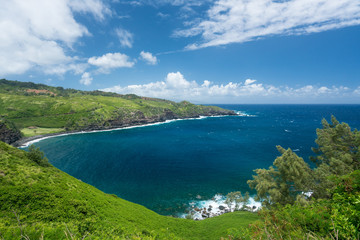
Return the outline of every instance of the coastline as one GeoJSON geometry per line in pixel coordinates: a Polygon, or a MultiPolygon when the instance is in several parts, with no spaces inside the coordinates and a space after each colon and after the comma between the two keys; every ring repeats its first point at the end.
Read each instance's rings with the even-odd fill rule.
{"type": "Polygon", "coordinates": [[[121,126],[117,126],[108,128],[95,128],[87,130],[82,130],[66,131],[62,132],[39,135],[28,137],[23,138],[11,144],[13,146],[19,148],[24,148],[29,146],[37,142],[50,138],[78,134],[84,134],[91,133],[104,132],[122,130],[134,128],[152,126],[157,125],[164,124],[176,121],[189,120],[198,120],[207,118],[212,117],[219,117],[238,116],[242,116],[238,114],[230,115],[226,115],[215,115],[203,116],[184,118],[177,118],[157,121],[145,123],[137,122],[130,124],[125,124],[121,126]]]}

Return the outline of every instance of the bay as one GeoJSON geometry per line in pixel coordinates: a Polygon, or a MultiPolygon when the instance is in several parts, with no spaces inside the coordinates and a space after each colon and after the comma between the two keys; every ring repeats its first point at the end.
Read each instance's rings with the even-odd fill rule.
{"type": "Polygon", "coordinates": [[[315,147],[316,129],[321,127],[321,121],[324,117],[329,121],[332,115],[336,116],[339,121],[348,123],[351,127],[360,129],[360,105],[218,105],[224,108],[238,111],[239,116],[227,116],[175,121],[167,123],[143,127],[92,133],[61,136],[45,139],[34,144],[42,150],[54,166],[81,180],[94,186],[107,193],[115,194],[122,198],[142,205],[164,215],[178,215],[185,212],[189,208],[189,203],[213,198],[218,193],[225,195],[230,191],[254,192],[249,189],[246,183],[251,177],[255,168],[268,168],[279,154],[276,149],[276,145],[280,145],[285,148],[291,148],[300,156],[309,162],[308,157],[312,155],[311,147],[315,147]]]}

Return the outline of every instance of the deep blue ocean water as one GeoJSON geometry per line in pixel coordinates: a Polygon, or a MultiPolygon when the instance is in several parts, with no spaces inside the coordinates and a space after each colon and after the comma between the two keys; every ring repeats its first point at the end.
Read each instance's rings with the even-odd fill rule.
{"type": "Polygon", "coordinates": [[[251,191],[245,182],[252,177],[254,168],[268,168],[279,154],[276,149],[276,145],[280,145],[285,148],[291,148],[307,161],[309,156],[313,155],[311,148],[315,146],[316,128],[321,128],[321,120],[325,117],[328,121],[333,113],[339,121],[348,123],[351,127],[360,129],[360,105],[218,105],[221,107],[242,112],[242,116],[213,117],[200,119],[175,121],[163,124],[105,132],[101,132],[54,137],[34,143],[43,151],[54,166],[81,180],[94,186],[107,193],[115,194],[122,198],[145,206],[161,214],[172,215],[185,212],[191,201],[197,201],[199,197],[203,199],[210,199],[217,193],[226,194],[232,191],[251,191]]]}

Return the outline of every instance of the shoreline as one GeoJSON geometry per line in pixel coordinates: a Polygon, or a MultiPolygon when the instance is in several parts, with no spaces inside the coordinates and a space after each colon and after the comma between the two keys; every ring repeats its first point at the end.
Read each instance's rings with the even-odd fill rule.
{"type": "Polygon", "coordinates": [[[238,116],[242,116],[238,114],[235,115],[218,115],[202,116],[185,118],[169,119],[162,121],[158,121],[146,123],[124,124],[123,126],[111,127],[113,128],[96,129],[96,128],[88,130],[79,130],[69,131],[39,135],[28,137],[23,138],[11,144],[13,146],[19,148],[24,148],[29,146],[37,142],[39,142],[46,139],[51,138],[70,135],[91,133],[104,132],[122,130],[135,128],[142,127],[152,126],[169,123],[172,122],[184,120],[198,120],[207,118],[212,117],[219,117],[238,116]]]}

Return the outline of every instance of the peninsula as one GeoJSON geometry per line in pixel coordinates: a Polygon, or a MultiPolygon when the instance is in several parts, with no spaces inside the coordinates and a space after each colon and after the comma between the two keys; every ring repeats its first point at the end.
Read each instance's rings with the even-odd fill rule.
{"type": "Polygon", "coordinates": [[[197,105],[184,101],[178,103],[166,100],[154,98],[142,97],[132,94],[123,95],[119,94],[99,91],[83,91],[72,89],[65,89],[61,87],[55,87],[27,82],[12,81],[0,79],[0,140],[18,147],[23,142],[54,134],[84,131],[102,130],[119,128],[153,123],[176,119],[196,118],[202,116],[237,115],[234,111],[224,109],[214,106],[197,105]]]}

